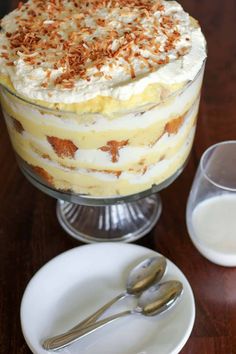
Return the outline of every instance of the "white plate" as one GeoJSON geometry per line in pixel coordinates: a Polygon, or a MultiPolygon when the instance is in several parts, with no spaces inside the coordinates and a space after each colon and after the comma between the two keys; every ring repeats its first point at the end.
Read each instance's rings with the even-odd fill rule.
{"type": "MultiPolygon", "coordinates": [[[[124,290],[127,276],[130,269],[141,260],[157,253],[140,246],[129,244],[102,243],[77,247],[56,257],[36,273],[26,288],[21,305],[21,321],[23,333],[27,343],[34,354],[43,354],[48,353],[41,346],[42,340],[49,336],[55,335],[67,330],[113,297],[124,290]]],[[[163,280],[175,279],[182,281],[184,288],[184,293],[176,305],[170,310],[158,316],[152,317],[146,317],[138,315],[133,315],[119,319],[108,325],[83,338],[75,344],[60,351],[60,353],[75,354],[176,354],[181,350],[191,333],[195,316],[195,309],[194,300],[191,288],[187,280],[183,274],[172,262],[168,261],[168,268],[163,280]]],[[[122,301],[106,313],[106,315],[119,311],[131,306],[134,300],[122,301]]]]}

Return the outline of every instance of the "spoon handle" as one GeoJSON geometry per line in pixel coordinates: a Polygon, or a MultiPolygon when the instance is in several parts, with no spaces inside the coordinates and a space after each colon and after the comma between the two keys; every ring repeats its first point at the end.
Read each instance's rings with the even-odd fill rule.
{"type": "Polygon", "coordinates": [[[68,331],[69,332],[89,326],[91,324],[95,323],[98,318],[109,308],[115,303],[120,300],[126,296],[127,296],[127,293],[122,293],[120,294],[108,302],[95,312],[80,322],[75,326],[68,331]]]}
{"type": "Polygon", "coordinates": [[[102,327],[107,324],[121,317],[129,315],[133,313],[133,310],[128,310],[123,312],[116,314],[104,319],[92,324],[87,327],[79,328],[51,338],[46,339],[43,344],[43,348],[47,350],[51,350],[55,351],[63,348],[71,344],[72,344],[81,338],[93,332],[97,329],[102,327]]]}

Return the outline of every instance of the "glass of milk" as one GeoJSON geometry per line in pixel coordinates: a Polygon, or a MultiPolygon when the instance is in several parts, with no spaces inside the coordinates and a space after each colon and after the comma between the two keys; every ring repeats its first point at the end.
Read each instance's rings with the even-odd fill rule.
{"type": "Polygon", "coordinates": [[[212,146],[206,150],[202,157],[192,186],[187,205],[187,211],[186,216],[188,231],[192,241],[201,254],[214,263],[225,266],[236,266],[236,141],[230,141],[222,142],[212,146]]]}

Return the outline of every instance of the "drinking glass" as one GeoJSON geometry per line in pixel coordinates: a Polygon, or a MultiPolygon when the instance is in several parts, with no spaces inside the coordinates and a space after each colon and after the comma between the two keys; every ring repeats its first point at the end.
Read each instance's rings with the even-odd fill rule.
{"type": "Polygon", "coordinates": [[[222,142],[212,146],[206,150],[201,159],[192,187],[188,200],[186,216],[188,232],[193,243],[200,253],[209,260],[219,265],[228,266],[236,266],[236,140],[222,142]]]}

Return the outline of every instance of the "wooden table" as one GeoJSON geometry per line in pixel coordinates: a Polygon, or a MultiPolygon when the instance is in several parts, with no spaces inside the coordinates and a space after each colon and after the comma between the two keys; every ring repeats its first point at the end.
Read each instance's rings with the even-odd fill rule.
{"type": "MultiPolygon", "coordinates": [[[[186,9],[200,21],[208,41],[209,58],[207,66],[197,132],[194,146],[188,166],[178,180],[161,193],[164,209],[159,222],[152,232],[137,243],[158,251],[173,261],[185,273],[191,284],[196,298],[196,319],[192,335],[180,354],[236,354],[236,268],[223,268],[210,263],[199,254],[190,241],[185,224],[185,213],[186,203],[191,184],[201,155],[208,146],[217,142],[236,138],[236,42],[235,38],[236,26],[236,0],[180,0],[186,9]]],[[[0,118],[0,164],[1,168],[0,181],[0,299],[0,354],[30,354],[21,332],[19,316],[20,303],[25,287],[35,272],[44,264],[58,254],[79,244],[68,237],[57,222],[55,211],[55,200],[39,191],[28,183],[18,169],[3,120],[0,118]]],[[[0,15],[2,16],[16,6],[17,1],[5,0],[0,3],[0,15]]]]}

